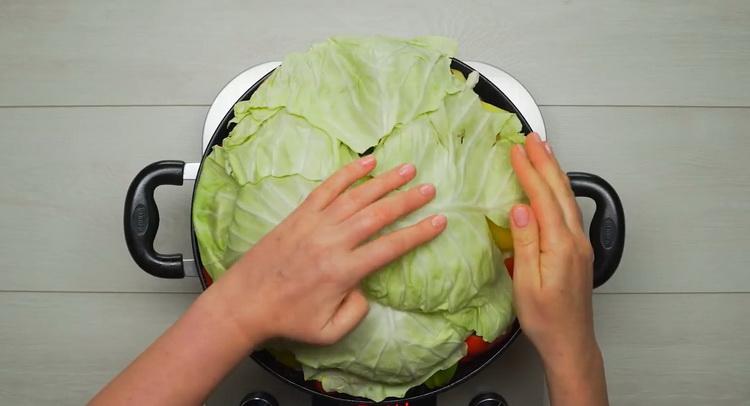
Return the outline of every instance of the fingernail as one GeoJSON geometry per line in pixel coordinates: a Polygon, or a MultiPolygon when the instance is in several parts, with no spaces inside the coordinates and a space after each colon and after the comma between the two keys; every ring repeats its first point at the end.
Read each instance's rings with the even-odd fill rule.
{"type": "Polygon", "coordinates": [[[420,194],[424,195],[425,196],[429,196],[433,195],[435,191],[435,187],[433,185],[429,184],[425,184],[420,186],[418,190],[419,190],[420,194]]]}
{"type": "Polygon", "coordinates": [[[528,225],[529,221],[529,216],[528,209],[524,206],[519,206],[512,209],[512,218],[514,223],[517,227],[522,228],[528,225]]]}
{"type": "Polygon", "coordinates": [[[375,163],[375,156],[371,154],[360,158],[359,163],[362,167],[368,167],[375,163]]]}
{"type": "Polygon", "coordinates": [[[546,151],[549,155],[553,155],[552,150],[548,142],[543,142],[544,147],[546,151]]]}
{"type": "Polygon", "coordinates": [[[541,142],[541,139],[538,133],[534,132],[533,132],[529,134],[529,138],[530,137],[536,141],[541,142]]]}
{"type": "Polygon", "coordinates": [[[407,176],[412,174],[413,172],[414,174],[415,169],[414,165],[410,164],[403,164],[399,169],[398,171],[399,175],[403,176],[407,176]]]}
{"type": "Polygon", "coordinates": [[[513,147],[519,151],[519,153],[525,156],[526,155],[526,151],[525,150],[524,145],[521,144],[517,144],[513,147]]]}
{"type": "Polygon", "coordinates": [[[445,216],[441,214],[442,215],[437,215],[432,218],[431,221],[432,226],[437,228],[441,227],[446,224],[447,220],[445,216]]]}

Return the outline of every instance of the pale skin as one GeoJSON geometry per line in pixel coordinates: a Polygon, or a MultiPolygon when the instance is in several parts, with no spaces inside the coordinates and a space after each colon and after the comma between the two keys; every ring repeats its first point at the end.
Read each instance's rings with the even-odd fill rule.
{"type": "MultiPolygon", "coordinates": [[[[357,286],[362,279],[412,249],[433,239],[448,226],[445,216],[435,213],[412,226],[372,239],[384,226],[430,202],[437,192],[432,184],[418,185],[401,192],[390,193],[413,179],[417,168],[406,163],[357,186],[351,186],[374,169],[377,162],[370,155],[348,165],[328,178],[288,217],[244,255],[222,278],[200,295],[183,316],[92,399],[90,405],[201,405],[221,379],[256,347],[273,336],[319,344],[334,343],[355,327],[368,311],[368,302],[357,286]]],[[[603,361],[594,334],[591,300],[592,278],[592,250],[582,228],[580,213],[565,175],[548,146],[532,133],[524,146],[515,147],[510,157],[520,182],[529,197],[530,205],[518,205],[510,212],[515,251],[514,300],[521,326],[539,353],[545,368],[551,401],[554,406],[607,406],[603,361]]]]}

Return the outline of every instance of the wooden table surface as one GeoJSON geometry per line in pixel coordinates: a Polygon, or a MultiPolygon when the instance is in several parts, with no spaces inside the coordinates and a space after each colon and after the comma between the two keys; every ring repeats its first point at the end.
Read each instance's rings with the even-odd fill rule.
{"type": "MultiPolygon", "coordinates": [[[[233,76],[247,67],[305,49],[313,42],[335,34],[446,35],[460,40],[460,58],[484,61],[504,68],[528,87],[541,106],[552,145],[567,169],[593,172],[609,180],[621,195],[627,215],[627,248],[616,276],[595,293],[596,330],[605,356],[612,405],[750,405],[750,271],[750,65],[750,1],[491,1],[381,0],[376,2],[300,1],[18,1],[0,1],[0,256],[4,264],[0,286],[0,405],[81,404],[135,356],[188,306],[200,289],[196,279],[160,280],[139,271],[126,252],[121,225],[123,198],[129,182],[141,167],[159,159],[199,160],[202,122],[215,93],[233,76]]],[[[543,405],[543,377],[539,362],[528,342],[521,338],[499,362],[441,401],[441,406],[465,404],[473,390],[494,389],[506,395],[513,405],[543,405]]],[[[189,253],[188,215],[191,186],[162,188],[156,193],[163,222],[156,242],[159,250],[189,253]]],[[[247,360],[209,398],[209,405],[235,405],[244,392],[267,388],[288,405],[301,405],[304,399],[247,360]]],[[[591,203],[582,202],[585,212],[591,214],[591,203]]]]}

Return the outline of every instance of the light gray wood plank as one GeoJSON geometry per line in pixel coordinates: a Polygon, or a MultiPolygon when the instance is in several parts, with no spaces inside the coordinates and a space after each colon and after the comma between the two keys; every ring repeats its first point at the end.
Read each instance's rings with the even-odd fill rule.
{"type": "MultiPolygon", "coordinates": [[[[681,406],[687,404],[740,405],[750,399],[750,353],[746,338],[750,333],[744,310],[750,306],[750,294],[610,294],[594,296],[596,331],[605,356],[610,397],[613,405],[630,405],[681,406]]],[[[139,353],[189,305],[195,296],[184,294],[0,293],[0,404],[35,405],[49,403],[67,405],[81,404],[139,353]]],[[[540,404],[541,374],[536,356],[524,340],[520,340],[501,358],[487,370],[444,398],[444,404],[459,405],[475,391],[494,388],[508,395],[513,405],[540,404]]],[[[247,391],[261,388],[272,392],[288,405],[302,404],[304,398],[281,383],[248,360],[242,364],[222,383],[209,400],[209,405],[232,405],[247,391]]]]}
{"type": "Polygon", "coordinates": [[[611,404],[619,406],[682,406],[690,404],[724,406],[747,405],[750,400],[750,346],[747,338],[750,333],[750,325],[747,321],[747,309],[750,304],[750,294],[650,294],[618,295],[596,295],[594,300],[596,331],[605,357],[608,385],[611,404]]]}
{"type": "Polygon", "coordinates": [[[194,298],[192,294],[86,294],[64,293],[15,293],[1,292],[0,297],[0,399],[0,405],[38,405],[43,404],[82,405],[106,383],[142,351],[187,308],[194,298]]]}
{"type": "MultiPolygon", "coordinates": [[[[585,171],[598,174],[608,180],[620,194],[626,213],[626,249],[620,268],[610,281],[599,290],[606,292],[750,292],[750,253],[745,249],[750,243],[750,161],[746,158],[750,147],[750,116],[747,109],[631,108],[543,108],[553,148],[566,170],[585,171]]],[[[593,204],[586,204],[585,217],[590,218],[593,204]]]]}
{"type": "Polygon", "coordinates": [[[4,0],[0,12],[0,105],[179,104],[207,104],[226,81],[252,64],[279,59],[289,52],[305,50],[311,43],[338,34],[383,34],[399,36],[434,34],[456,37],[461,43],[460,56],[496,64],[519,78],[542,104],[567,105],[633,104],[638,105],[750,105],[750,3],[742,0],[704,1],[665,0],[652,2],[590,1],[519,2],[475,1],[464,3],[446,0],[356,2],[344,4],[333,0],[318,0],[313,6],[304,1],[248,1],[226,0],[210,2],[158,1],[105,2],[88,0],[37,2],[4,0]]]}
{"type": "MultiPolygon", "coordinates": [[[[0,292],[0,369],[0,404],[17,405],[59,404],[64,405],[82,404],[136,356],[189,306],[195,296],[187,294],[16,293],[0,292]]],[[[471,391],[446,395],[444,404],[457,404],[453,401],[466,402],[472,392],[489,389],[502,390],[514,404],[539,404],[541,397],[542,376],[538,360],[527,342],[521,339],[489,369],[465,384],[471,391]],[[502,384],[494,384],[502,376],[502,384]]],[[[260,389],[273,393],[284,405],[303,405],[306,397],[272,376],[249,359],[241,364],[216,390],[209,401],[209,405],[237,405],[244,394],[260,389]]]]}
{"type": "MultiPolygon", "coordinates": [[[[200,136],[205,107],[128,108],[0,109],[0,146],[3,151],[0,170],[4,175],[0,179],[0,255],[8,272],[1,290],[115,291],[198,291],[200,287],[197,278],[181,280],[160,280],[142,272],[130,258],[123,237],[123,204],[129,183],[142,167],[161,159],[197,160],[200,156],[200,136]]],[[[157,248],[164,252],[181,252],[192,258],[189,241],[189,212],[192,181],[181,187],[167,186],[156,192],[162,223],[157,239],[157,248]]]]}
{"type": "MultiPolygon", "coordinates": [[[[552,144],[566,169],[588,171],[605,177],[618,189],[627,213],[627,246],[621,267],[601,292],[641,292],[750,291],[750,254],[744,249],[750,242],[750,161],[745,157],[750,148],[750,117],[747,109],[544,107],[552,144]]],[[[158,159],[198,159],[199,135],[204,107],[172,107],[168,108],[102,108],[0,109],[0,135],[0,146],[7,155],[0,162],[0,189],[7,192],[0,195],[0,256],[6,262],[2,290],[89,291],[198,291],[198,281],[159,280],[139,271],[127,253],[122,235],[122,206],[127,185],[140,168],[158,159]]],[[[157,241],[163,252],[191,252],[188,244],[190,184],[182,188],[166,187],[157,193],[163,222],[157,241]]],[[[584,205],[588,217],[592,205],[584,205]]]]}

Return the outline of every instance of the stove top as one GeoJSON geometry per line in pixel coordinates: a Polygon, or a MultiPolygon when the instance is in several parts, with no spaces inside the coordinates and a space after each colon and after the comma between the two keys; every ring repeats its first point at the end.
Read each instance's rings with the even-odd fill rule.
{"type": "MultiPolygon", "coordinates": [[[[264,392],[256,392],[247,395],[242,401],[240,406],[279,406],[279,404],[273,396],[264,392]]],[[[509,406],[503,397],[494,393],[482,393],[473,398],[467,406],[509,406]]],[[[383,406],[436,406],[436,398],[433,397],[422,400],[391,403],[383,403],[383,406]]],[[[314,398],[311,402],[311,406],[356,406],[361,405],[356,403],[339,403],[320,398],[314,398]]]]}
{"type": "MultiPolygon", "coordinates": [[[[213,135],[227,113],[239,99],[252,85],[279,66],[282,62],[268,62],[251,67],[238,75],[224,86],[210,107],[205,120],[202,136],[201,155],[205,152],[213,135]]],[[[542,139],[546,139],[546,130],[540,109],[524,86],[509,74],[501,69],[486,63],[473,61],[464,62],[483,75],[503,92],[519,110],[531,127],[539,134],[542,139]]],[[[247,395],[243,400],[240,406],[280,406],[274,397],[264,392],[258,392],[247,395]]],[[[469,402],[468,406],[507,406],[506,401],[500,395],[493,393],[480,393],[469,402]]],[[[415,401],[403,402],[384,402],[383,406],[437,406],[437,400],[435,396],[415,401]]],[[[349,402],[338,402],[315,396],[311,401],[311,406],[356,406],[360,404],[349,402]]],[[[184,169],[183,180],[195,180],[201,163],[186,163],[184,169]]],[[[197,270],[192,259],[188,259],[184,261],[185,276],[197,276],[197,270]]]]}

